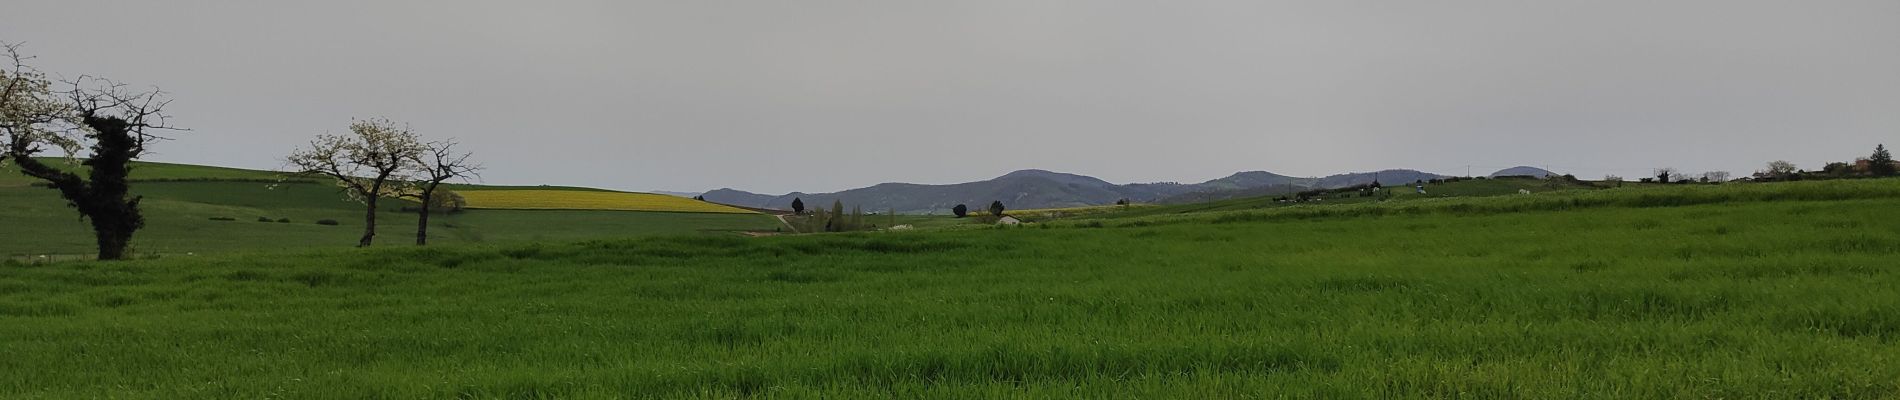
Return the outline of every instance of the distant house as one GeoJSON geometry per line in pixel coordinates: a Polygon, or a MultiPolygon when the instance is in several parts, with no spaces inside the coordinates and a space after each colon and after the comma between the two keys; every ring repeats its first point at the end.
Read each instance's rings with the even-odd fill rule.
{"type": "Polygon", "coordinates": [[[997,224],[1002,225],[1019,225],[1023,222],[1012,216],[1006,215],[998,219],[997,224]]]}
{"type": "MultiPolygon", "coordinates": [[[[1873,164],[1871,160],[1864,158],[1858,158],[1853,167],[1854,171],[1863,173],[1870,172],[1872,169],[1873,164]]],[[[1900,161],[1895,161],[1891,163],[1895,168],[1900,168],[1900,161]]]]}

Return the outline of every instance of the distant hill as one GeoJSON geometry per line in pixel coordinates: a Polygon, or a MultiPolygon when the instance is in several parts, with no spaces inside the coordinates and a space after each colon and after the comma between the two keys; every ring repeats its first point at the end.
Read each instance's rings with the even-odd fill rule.
{"type": "Polygon", "coordinates": [[[1514,176],[1527,176],[1539,178],[1547,178],[1551,176],[1561,175],[1541,168],[1525,166],[1518,166],[1497,171],[1489,175],[1491,177],[1514,176]]]}
{"type": "Polygon", "coordinates": [[[766,203],[765,208],[788,209],[793,199],[801,199],[809,207],[829,206],[835,201],[841,201],[849,206],[862,205],[868,210],[894,209],[900,213],[943,213],[958,203],[975,208],[985,207],[992,201],[1001,201],[1010,209],[1077,207],[1110,204],[1125,197],[1138,201],[1150,201],[1189,190],[1187,186],[1162,184],[1118,185],[1087,176],[1040,170],[1022,170],[984,181],[942,185],[888,183],[833,193],[809,193],[797,192],[779,196],[766,203]]]}
{"type": "Polygon", "coordinates": [[[701,194],[706,201],[737,206],[757,208],[767,208],[767,205],[779,196],[749,192],[727,188],[723,188],[706,192],[701,194]]]}
{"type": "Polygon", "coordinates": [[[1183,204],[1211,202],[1233,199],[1290,194],[1311,189],[1330,189],[1368,184],[1376,180],[1383,185],[1404,185],[1414,182],[1442,178],[1446,176],[1413,170],[1395,169],[1373,172],[1340,174],[1319,178],[1297,178],[1260,171],[1249,171],[1195,185],[1196,190],[1186,193],[1163,198],[1155,202],[1163,204],[1183,204]]]}
{"type": "Polygon", "coordinates": [[[687,192],[665,191],[652,191],[648,193],[687,198],[693,198],[702,195],[704,192],[687,192]]]}
{"type": "MultiPolygon", "coordinates": [[[[1400,200],[1518,195],[1525,192],[1537,193],[1572,190],[1593,190],[1599,187],[1586,182],[1515,177],[1484,179],[1467,179],[1448,182],[1431,183],[1428,179],[1423,192],[1407,187],[1388,187],[1387,192],[1391,197],[1365,196],[1353,191],[1319,194],[1313,197],[1320,204],[1344,204],[1367,203],[1388,200],[1400,200]]],[[[1205,201],[1167,203],[1157,206],[1135,208],[1112,214],[1114,218],[1263,209],[1316,203],[1287,202],[1277,198],[1285,193],[1266,193],[1205,201]]],[[[1385,182],[1389,173],[1381,172],[1379,180],[1385,182]]]]}
{"type": "Polygon", "coordinates": [[[1448,176],[1407,169],[1391,169],[1373,172],[1340,174],[1321,178],[1315,188],[1338,188],[1370,184],[1376,180],[1382,185],[1404,185],[1419,181],[1426,181],[1448,177],[1448,176]]]}
{"type": "Polygon", "coordinates": [[[1186,204],[1211,202],[1242,198],[1285,195],[1307,190],[1312,187],[1287,184],[1245,188],[1223,189],[1199,191],[1181,194],[1160,199],[1154,202],[1161,204],[1186,204]]]}
{"type": "Polygon", "coordinates": [[[1247,189],[1276,186],[1311,186],[1316,180],[1309,178],[1299,178],[1262,171],[1248,171],[1237,173],[1226,177],[1208,181],[1197,185],[1197,189],[1204,190],[1226,190],[1247,189]]]}
{"type": "Polygon", "coordinates": [[[1335,175],[1322,178],[1302,178],[1261,171],[1247,171],[1200,183],[1186,184],[1169,182],[1155,183],[1116,184],[1089,176],[1043,170],[1030,169],[1012,172],[990,180],[940,185],[889,183],[831,193],[796,192],[778,196],[760,194],[731,189],[720,189],[704,193],[706,200],[723,204],[774,209],[789,209],[793,199],[802,199],[808,208],[827,207],[835,201],[841,201],[848,206],[863,206],[867,211],[893,209],[900,213],[920,214],[943,213],[958,203],[979,209],[993,201],[1001,201],[1010,209],[1064,208],[1112,204],[1121,199],[1145,203],[1178,204],[1291,193],[1314,188],[1335,188],[1365,184],[1377,180],[1390,186],[1445,177],[1437,174],[1401,169],[1335,175]]]}

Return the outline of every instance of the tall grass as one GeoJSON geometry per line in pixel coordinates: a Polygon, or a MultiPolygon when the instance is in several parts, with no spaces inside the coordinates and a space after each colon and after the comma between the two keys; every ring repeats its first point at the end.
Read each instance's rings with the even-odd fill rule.
{"type": "Polygon", "coordinates": [[[1605,191],[1560,198],[1594,206],[1558,206],[1537,196],[1404,207],[1444,207],[1426,212],[1190,221],[1106,220],[1100,229],[1000,229],[790,236],[750,239],[714,236],[367,251],[332,251],[0,267],[0,398],[1441,398],[1892,398],[1900,395],[1900,224],[1900,200],[1827,185],[1880,183],[1830,182],[1826,184],[1688,188],[1673,200],[1666,191],[1605,191]]]}

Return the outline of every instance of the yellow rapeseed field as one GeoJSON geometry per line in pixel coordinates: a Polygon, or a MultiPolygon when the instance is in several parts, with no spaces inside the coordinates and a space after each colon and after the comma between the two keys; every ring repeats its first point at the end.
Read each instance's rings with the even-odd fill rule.
{"type": "Polygon", "coordinates": [[[467,208],[476,209],[586,210],[645,211],[670,212],[729,213],[753,213],[743,209],[674,196],[645,193],[579,191],[567,190],[472,190],[468,191],[456,191],[467,201],[467,208]]]}

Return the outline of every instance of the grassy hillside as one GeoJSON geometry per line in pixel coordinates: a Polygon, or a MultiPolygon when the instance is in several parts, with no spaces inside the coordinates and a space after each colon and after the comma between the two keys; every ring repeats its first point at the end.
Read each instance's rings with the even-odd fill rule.
{"type": "MultiPolygon", "coordinates": [[[[133,238],[134,254],[159,255],[300,248],[332,248],[353,246],[362,229],[363,207],[343,197],[333,185],[302,181],[278,182],[272,172],[170,164],[141,163],[134,173],[134,193],[141,195],[148,225],[133,238]],[[314,223],[325,218],[340,223],[331,227],[314,223]],[[260,217],[274,222],[257,222],[260,217]]],[[[475,210],[432,218],[431,234],[433,243],[452,244],[586,239],[704,232],[723,233],[753,230],[770,231],[781,225],[770,216],[741,214],[708,215],[617,211],[475,210]]],[[[0,259],[36,258],[42,255],[63,258],[79,258],[95,250],[88,225],[51,190],[32,186],[14,170],[0,171],[10,181],[0,181],[0,239],[0,259]]],[[[413,243],[416,216],[399,211],[404,202],[386,200],[379,218],[379,244],[400,245],[413,243]]],[[[480,187],[484,190],[549,189],[548,187],[480,187]]]]}
{"type": "Polygon", "coordinates": [[[0,397],[303,398],[1111,398],[1900,398],[1900,225],[1880,222],[1900,219],[1900,180],[1626,189],[1134,217],[1023,228],[742,238],[709,236],[555,244],[322,251],[0,268],[0,385],[0,397]]]}
{"type": "MultiPolygon", "coordinates": [[[[277,172],[195,165],[149,162],[134,162],[132,166],[133,170],[133,179],[142,181],[159,180],[249,180],[264,181],[281,179],[283,175],[277,172]]],[[[0,188],[26,186],[39,181],[21,174],[10,165],[0,164],[0,188]]],[[[44,158],[40,161],[60,167],[83,171],[87,168],[77,164],[78,160],[70,160],[63,158],[44,158]]]]}

